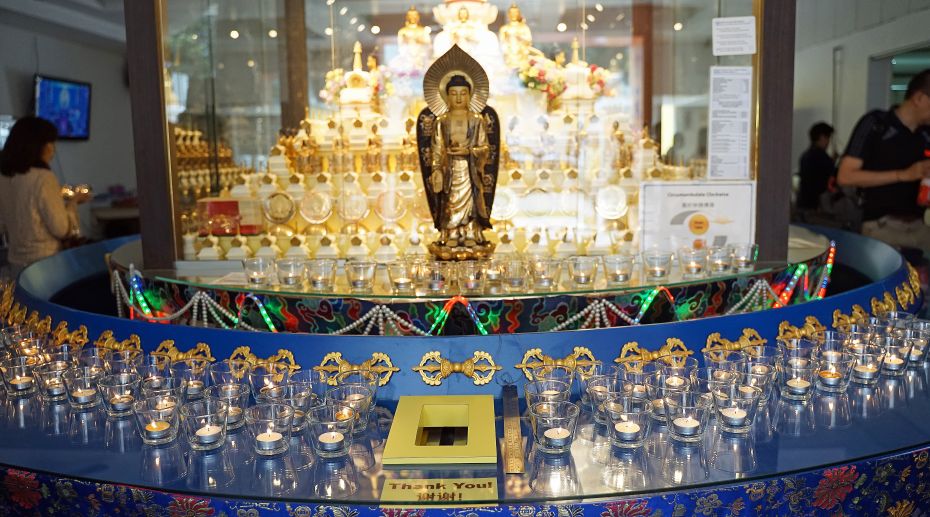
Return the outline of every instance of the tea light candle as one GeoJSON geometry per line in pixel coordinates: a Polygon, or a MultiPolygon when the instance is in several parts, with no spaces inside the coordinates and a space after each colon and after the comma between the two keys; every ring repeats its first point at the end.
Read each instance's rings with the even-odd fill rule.
{"type": "Polygon", "coordinates": [[[666,276],[667,272],[667,268],[655,266],[657,267],[650,267],[647,271],[650,277],[655,278],[660,278],[666,276]]]}
{"type": "Polygon", "coordinates": [[[634,397],[639,398],[641,398],[645,396],[647,392],[645,386],[640,384],[634,384],[632,392],[634,397]]]}
{"type": "Polygon", "coordinates": [[[440,291],[444,289],[445,285],[445,281],[441,279],[431,279],[428,283],[429,290],[434,291],[440,291]]]}
{"type": "Polygon", "coordinates": [[[166,437],[169,433],[170,427],[170,423],[166,421],[152,421],[144,427],[146,438],[153,440],[157,440],[166,437]]]}
{"type": "Polygon", "coordinates": [[[836,386],[840,384],[843,375],[838,372],[831,370],[823,370],[818,373],[821,383],[827,386],[836,386]]]}
{"type": "Polygon", "coordinates": [[[279,280],[280,278],[282,284],[288,286],[292,286],[297,285],[300,281],[300,275],[294,274],[289,274],[279,275],[279,280]]]}
{"type": "Polygon", "coordinates": [[[336,431],[324,432],[318,436],[319,445],[322,450],[331,452],[340,450],[344,448],[345,438],[343,433],[336,431]]]}
{"type": "Polygon", "coordinates": [[[747,268],[751,265],[751,261],[748,257],[742,256],[738,256],[734,258],[734,266],[739,269],[743,269],[747,268]]]}
{"type": "Polygon", "coordinates": [[[630,274],[626,272],[614,271],[616,272],[611,273],[609,277],[612,283],[624,283],[630,280],[630,274]]]}
{"type": "Polygon", "coordinates": [[[573,278],[574,282],[578,284],[583,284],[582,285],[590,283],[590,282],[592,278],[590,275],[584,274],[577,274],[573,276],[573,278]]]}
{"type": "Polygon", "coordinates": [[[904,359],[895,356],[885,357],[884,366],[885,368],[891,371],[895,371],[899,370],[903,368],[905,363],[904,359]]]}
{"type": "Polygon", "coordinates": [[[485,271],[485,277],[488,281],[493,282],[498,281],[501,277],[501,272],[496,268],[490,268],[485,271]]]}
{"type": "Polygon", "coordinates": [[[718,273],[727,272],[730,267],[729,261],[721,259],[713,259],[711,262],[711,268],[713,272],[718,273]]]}
{"type": "Polygon", "coordinates": [[[321,275],[314,275],[310,277],[310,284],[312,288],[317,289],[321,289],[325,287],[327,283],[325,277],[321,275]]]}
{"type": "Polygon", "coordinates": [[[536,284],[541,287],[551,287],[553,283],[552,278],[547,276],[538,276],[536,280],[536,284]]]}
{"type": "Polygon", "coordinates": [[[800,378],[796,377],[786,381],[786,386],[789,393],[796,395],[805,395],[808,391],[810,387],[810,382],[800,378]]]}
{"type": "Polygon", "coordinates": [[[52,396],[60,396],[65,394],[66,390],[63,382],[57,378],[47,380],[46,385],[46,391],[47,395],[52,396]]]}
{"type": "Polygon", "coordinates": [[[523,287],[525,282],[523,278],[516,277],[512,277],[507,280],[509,287],[514,288],[519,288],[523,287]]]}
{"type": "Polygon", "coordinates": [[[806,368],[808,364],[808,360],[801,358],[792,358],[787,361],[788,366],[792,368],[806,368]]]}
{"type": "Polygon", "coordinates": [[[758,375],[766,375],[770,373],[770,369],[768,366],[759,364],[761,365],[755,365],[751,367],[751,373],[758,375]]]}
{"type": "Polygon", "coordinates": [[[751,398],[755,391],[752,386],[739,386],[738,391],[742,394],[747,396],[747,398],[751,398]]]}
{"type": "MultiPolygon", "coordinates": [[[[548,389],[541,392],[540,394],[545,400],[550,401],[557,399],[559,394],[557,390],[548,389]]],[[[598,388],[605,388],[600,386],[595,387],[598,388]]]]}
{"type": "Polygon", "coordinates": [[[479,280],[472,278],[464,279],[463,284],[464,289],[469,290],[475,290],[479,288],[480,284],[479,280]]]}
{"type": "Polygon", "coordinates": [[[838,352],[832,351],[826,351],[822,353],[822,357],[826,362],[830,363],[834,363],[839,362],[842,358],[842,354],[838,352]]]}
{"type": "Polygon", "coordinates": [[[699,421],[689,416],[685,417],[679,417],[674,419],[672,423],[674,428],[677,433],[683,436],[692,436],[698,433],[700,425],[699,421]]]}
{"type": "Polygon", "coordinates": [[[256,445],[257,449],[265,451],[275,450],[283,445],[283,434],[273,431],[267,431],[256,435],[256,445]]]}
{"type": "Polygon", "coordinates": [[[725,424],[729,426],[739,427],[745,425],[747,416],[747,412],[741,408],[733,407],[728,407],[726,408],[722,408],[719,412],[725,424]]]}
{"type": "Polygon", "coordinates": [[[690,261],[684,264],[684,268],[685,272],[689,275],[700,275],[703,271],[704,266],[698,262],[694,261],[690,261]]]}
{"type": "Polygon", "coordinates": [[[910,351],[909,357],[909,361],[914,362],[920,362],[923,358],[923,350],[915,347],[913,347],[910,351]]]}
{"type": "Polygon", "coordinates": [[[237,406],[229,406],[227,413],[227,426],[235,424],[241,421],[243,417],[243,413],[242,409],[237,406]]]}
{"type": "Polygon", "coordinates": [[[685,383],[684,379],[678,376],[671,376],[665,379],[665,386],[672,388],[678,388],[682,387],[685,383]]]}
{"type": "Polygon", "coordinates": [[[350,282],[350,286],[354,289],[367,289],[368,285],[368,281],[364,280],[357,279],[350,282]]]}
{"type": "Polygon", "coordinates": [[[664,401],[661,399],[655,399],[651,402],[653,409],[653,413],[656,415],[661,416],[665,415],[664,401]]]}
{"type": "Polygon", "coordinates": [[[11,387],[15,390],[19,391],[23,391],[33,388],[34,380],[32,376],[15,376],[10,382],[11,387]]]}
{"type": "Polygon", "coordinates": [[[123,395],[116,395],[110,398],[109,402],[111,406],[114,411],[130,411],[134,399],[133,395],[125,394],[123,395]]]}
{"type": "Polygon", "coordinates": [[[270,398],[268,399],[278,398],[282,396],[284,392],[284,388],[280,386],[269,385],[267,386],[263,386],[259,391],[260,396],[264,398],[270,398]]]}
{"type": "Polygon", "coordinates": [[[71,396],[76,403],[83,404],[91,402],[95,399],[97,393],[95,389],[89,388],[83,388],[71,391],[71,396]]]}
{"type": "Polygon", "coordinates": [[[156,403],[155,408],[157,410],[164,411],[173,409],[176,407],[176,403],[168,399],[161,399],[156,403]]]}
{"type": "Polygon", "coordinates": [[[640,436],[641,428],[637,423],[631,422],[617,422],[614,426],[618,439],[622,441],[637,441],[640,436]]]}
{"type": "Polygon", "coordinates": [[[561,427],[554,427],[556,428],[547,429],[544,433],[544,442],[547,446],[555,448],[561,448],[567,446],[570,442],[571,434],[569,430],[561,427]]]}
{"type": "Polygon", "coordinates": [[[405,277],[400,277],[402,278],[397,278],[393,280],[393,285],[395,289],[400,290],[409,290],[412,286],[412,279],[405,277]]]}
{"type": "Polygon", "coordinates": [[[195,396],[199,395],[203,392],[204,386],[204,382],[197,380],[192,380],[188,382],[186,391],[188,396],[195,396]]]}
{"type": "Polygon", "coordinates": [[[216,443],[220,439],[222,432],[222,427],[217,425],[207,424],[198,429],[195,433],[196,437],[196,441],[200,444],[205,445],[216,443]]]}
{"type": "Polygon", "coordinates": [[[338,421],[345,421],[353,418],[353,412],[347,408],[343,408],[337,412],[335,416],[338,421]]]}
{"type": "Polygon", "coordinates": [[[878,369],[876,366],[867,364],[868,365],[858,365],[853,368],[853,372],[855,377],[866,380],[871,380],[878,376],[878,369]]]}

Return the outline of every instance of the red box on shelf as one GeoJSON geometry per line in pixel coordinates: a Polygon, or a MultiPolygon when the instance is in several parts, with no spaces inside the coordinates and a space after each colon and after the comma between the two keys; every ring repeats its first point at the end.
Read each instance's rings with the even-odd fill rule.
{"type": "Polygon", "coordinates": [[[197,201],[197,209],[202,225],[199,231],[200,235],[232,236],[238,233],[242,235],[258,235],[263,229],[263,222],[260,205],[257,200],[220,198],[204,198],[197,201]]]}

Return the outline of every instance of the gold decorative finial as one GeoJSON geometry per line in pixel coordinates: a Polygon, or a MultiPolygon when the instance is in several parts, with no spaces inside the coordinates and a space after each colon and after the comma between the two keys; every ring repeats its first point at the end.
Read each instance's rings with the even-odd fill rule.
{"type": "Polygon", "coordinates": [[[563,358],[555,359],[547,355],[543,354],[540,348],[529,349],[524,355],[522,362],[514,367],[522,370],[527,379],[532,380],[531,370],[540,367],[564,366],[572,370],[581,369],[583,373],[590,374],[594,366],[597,362],[591,350],[585,347],[574,347],[573,352],[563,358]]]}
{"type": "Polygon", "coordinates": [[[488,353],[480,350],[474,352],[472,357],[461,363],[454,363],[442,357],[439,351],[432,351],[425,354],[422,358],[418,366],[412,369],[419,373],[424,383],[431,386],[439,386],[444,379],[455,373],[460,373],[472,379],[474,384],[478,386],[488,384],[493,378],[494,374],[503,368],[493,361],[493,357],[488,353]]]}
{"type": "Polygon", "coordinates": [[[869,315],[859,304],[853,305],[851,313],[847,315],[841,312],[840,309],[836,309],[833,314],[833,327],[838,330],[845,331],[849,331],[852,325],[861,325],[867,323],[869,315]]]}
{"type": "Polygon", "coordinates": [[[647,362],[655,361],[660,359],[666,363],[673,366],[680,365],[688,356],[693,355],[692,351],[688,350],[682,341],[676,338],[668,338],[665,344],[660,347],[658,351],[652,352],[642,347],[636,342],[629,342],[622,347],[620,356],[613,361],[622,364],[638,361],[647,362]]]}
{"type": "Polygon", "coordinates": [[[761,337],[755,329],[749,328],[745,328],[739,338],[735,342],[721,337],[720,333],[713,333],[708,336],[705,348],[701,351],[723,358],[723,352],[730,351],[737,351],[752,347],[764,345],[767,341],[761,337]]]}
{"type": "Polygon", "coordinates": [[[159,344],[155,351],[149,355],[159,357],[165,357],[171,362],[194,358],[206,360],[212,362],[216,360],[212,355],[209,345],[205,343],[198,343],[192,348],[185,352],[181,352],[175,345],[173,340],[165,340],[159,344]]]}
{"type": "Polygon", "coordinates": [[[793,326],[787,321],[782,321],[778,328],[778,340],[803,339],[812,339],[817,334],[825,331],[826,327],[822,325],[816,317],[812,316],[806,316],[804,325],[801,328],[793,326]]]}
{"type": "Polygon", "coordinates": [[[362,71],[362,46],[360,42],[356,40],[353,51],[354,52],[353,71],[362,71]]]}
{"type": "Polygon", "coordinates": [[[390,380],[393,374],[399,372],[399,368],[395,367],[390,357],[386,354],[379,352],[374,352],[370,358],[359,364],[353,364],[343,358],[341,352],[330,352],[324,356],[319,366],[314,366],[313,370],[319,374],[320,380],[330,385],[336,385],[336,381],[339,374],[354,370],[358,370],[370,372],[378,377],[378,386],[385,386],[390,380]]]}
{"type": "Polygon", "coordinates": [[[296,371],[300,369],[300,365],[296,363],[292,352],[285,349],[279,349],[277,353],[265,359],[258,358],[251,350],[249,346],[241,346],[234,349],[229,359],[246,361],[250,363],[255,367],[262,367],[268,370],[276,370],[278,366],[286,367],[292,372],[296,371]]]}

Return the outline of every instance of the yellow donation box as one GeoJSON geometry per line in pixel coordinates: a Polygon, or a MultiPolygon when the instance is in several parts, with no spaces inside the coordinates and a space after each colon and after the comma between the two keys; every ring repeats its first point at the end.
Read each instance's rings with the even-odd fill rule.
{"type": "Polygon", "coordinates": [[[471,396],[404,396],[400,397],[383,455],[383,464],[388,465],[439,464],[477,464],[497,462],[496,436],[493,396],[488,395],[471,396]]]}

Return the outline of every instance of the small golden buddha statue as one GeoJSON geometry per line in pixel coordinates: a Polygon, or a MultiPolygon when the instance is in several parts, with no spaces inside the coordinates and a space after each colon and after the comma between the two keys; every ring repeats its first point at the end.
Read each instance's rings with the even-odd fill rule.
{"type": "Polygon", "coordinates": [[[526,23],[518,6],[514,2],[508,10],[508,16],[509,22],[501,27],[499,31],[499,39],[505,62],[509,68],[519,68],[528,57],[532,43],[532,34],[530,28],[526,23]]]}

